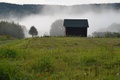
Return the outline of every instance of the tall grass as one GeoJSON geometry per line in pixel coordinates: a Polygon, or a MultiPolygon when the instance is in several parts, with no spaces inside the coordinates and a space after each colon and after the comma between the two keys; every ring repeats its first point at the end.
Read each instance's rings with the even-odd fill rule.
{"type": "Polygon", "coordinates": [[[120,45],[120,39],[118,38],[90,38],[70,37],[45,37],[41,38],[30,38],[19,40],[14,40],[11,42],[0,46],[0,80],[119,80],[120,78],[120,48],[119,43],[120,45]]]}

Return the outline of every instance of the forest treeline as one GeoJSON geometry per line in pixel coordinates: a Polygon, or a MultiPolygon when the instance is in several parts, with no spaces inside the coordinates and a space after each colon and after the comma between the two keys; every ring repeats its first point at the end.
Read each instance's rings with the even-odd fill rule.
{"type": "MultiPolygon", "coordinates": [[[[115,10],[119,10],[120,8],[120,3],[115,3],[101,4],[91,4],[77,5],[70,6],[56,5],[45,5],[41,4],[37,5],[33,4],[27,4],[21,5],[17,4],[5,3],[0,3],[0,15],[1,19],[3,17],[9,17],[10,14],[15,15],[18,17],[23,17],[27,15],[36,14],[40,14],[41,12],[41,15],[43,10],[44,12],[45,7],[49,8],[49,11],[53,12],[51,13],[59,11],[60,9],[60,11],[64,9],[70,9],[70,8],[74,11],[71,11],[75,13],[79,13],[83,12],[81,13],[85,12],[84,13],[88,11],[101,12],[102,12],[101,8],[104,8],[106,10],[112,9],[111,8],[115,10]],[[52,9],[55,8],[54,10],[52,9]]],[[[47,12],[46,14],[48,14],[47,12]]]]}
{"type": "Polygon", "coordinates": [[[13,22],[1,21],[0,24],[0,36],[4,36],[5,35],[9,36],[20,39],[25,37],[23,28],[25,27],[23,26],[22,26],[13,22]]]}
{"type": "Polygon", "coordinates": [[[18,17],[23,17],[27,15],[34,14],[40,13],[39,12],[43,7],[43,5],[39,5],[39,8],[38,5],[26,5],[28,4],[24,5],[22,5],[7,3],[0,3],[0,17],[4,18],[5,16],[6,18],[10,16],[8,15],[12,15],[10,14],[15,15],[18,17]]]}
{"type": "Polygon", "coordinates": [[[94,32],[93,35],[93,37],[102,38],[120,38],[120,32],[94,32]]]}

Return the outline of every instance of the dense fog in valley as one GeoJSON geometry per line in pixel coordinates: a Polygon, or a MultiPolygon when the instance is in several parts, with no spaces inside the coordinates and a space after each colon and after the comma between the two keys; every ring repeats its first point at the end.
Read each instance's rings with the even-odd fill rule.
{"type": "MultiPolygon", "coordinates": [[[[63,23],[62,25],[64,19],[88,19],[89,26],[88,31],[88,35],[92,35],[93,32],[98,31],[102,32],[103,31],[110,31],[114,30],[114,32],[118,32],[120,28],[119,29],[120,21],[120,10],[117,10],[112,7],[107,7],[107,6],[96,8],[96,6],[91,6],[90,8],[90,6],[86,8],[87,7],[83,8],[82,8],[82,4],[80,8],[80,6],[50,6],[51,5],[47,6],[47,5],[43,7],[38,14],[33,14],[19,18],[17,16],[10,14],[10,16],[11,17],[7,18],[0,19],[1,21],[3,20],[10,21],[14,21],[16,23],[20,23],[18,24],[26,26],[26,29],[29,30],[31,26],[35,26],[37,29],[39,33],[39,36],[48,35],[50,35],[51,27],[52,29],[55,25],[52,24],[56,24],[56,27],[58,27],[58,25],[62,27],[63,27],[63,23]],[[61,20],[61,23],[57,22],[57,20],[61,20]],[[115,28],[115,29],[112,28],[116,27],[115,28]]],[[[26,37],[29,37],[29,35],[26,30],[25,34],[26,32],[26,37]]],[[[58,33],[54,33],[57,35],[59,35],[59,32],[56,32],[58,33]]],[[[60,34],[62,35],[65,33],[60,34]]],[[[64,32],[64,31],[65,30],[61,31],[64,32]]],[[[51,30],[54,31],[56,30],[51,30]]],[[[84,7],[84,4],[83,6],[84,7]]]]}

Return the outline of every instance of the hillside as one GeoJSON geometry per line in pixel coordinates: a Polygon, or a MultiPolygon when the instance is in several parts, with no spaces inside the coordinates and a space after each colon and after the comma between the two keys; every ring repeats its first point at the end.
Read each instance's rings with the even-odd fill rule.
{"type": "MultiPolygon", "coordinates": [[[[120,78],[120,39],[118,38],[90,38],[70,37],[43,37],[39,38],[28,38],[20,40],[15,40],[15,39],[9,42],[5,43],[6,39],[4,42],[1,46],[0,44],[0,80],[119,80],[120,78]]],[[[0,40],[1,44],[3,41],[0,40]]]]}
{"type": "Polygon", "coordinates": [[[98,13],[102,12],[104,7],[104,11],[105,10],[115,9],[116,11],[120,10],[120,3],[116,3],[108,4],[110,3],[106,4],[94,4],[78,5],[69,6],[57,5],[43,5],[27,4],[22,5],[7,3],[0,3],[0,17],[3,18],[8,18],[12,16],[15,17],[13,16],[17,16],[19,18],[30,15],[34,14],[49,15],[56,12],[62,12],[66,10],[69,10],[71,7],[72,11],[70,12],[73,12],[77,14],[84,13],[91,11],[98,13]],[[44,14],[44,10],[48,10],[50,12],[45,13],[44,14]]]}
{"type": "Polygon", "coordinates": [[[7,3],[0,3],[0,17],[3,18],[7,18],[11,16],[12,15],[19,17],[18,18],[26,16],[33,14],[35,14],[39,13],[39,11],[45,6],[43,5],[26,5],[28,4],[24,5],[22,5],[7,3]]]}

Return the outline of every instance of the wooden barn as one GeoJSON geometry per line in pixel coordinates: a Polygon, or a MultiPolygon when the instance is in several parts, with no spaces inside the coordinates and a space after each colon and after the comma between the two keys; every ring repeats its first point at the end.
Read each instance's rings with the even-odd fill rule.
{"type": "Polygon", "coordinates": [[[66,36],[76,36],[87,37],[87,28],[89,27],[88,20],[86,19],[64,19],[64,23],[63,26],[64,24],[66,31],[65,29],[66,33],[66,36]]]}

